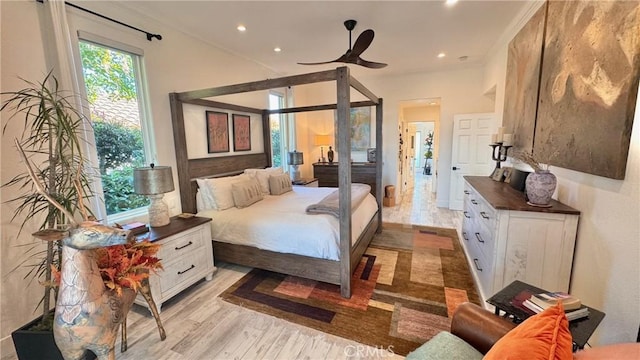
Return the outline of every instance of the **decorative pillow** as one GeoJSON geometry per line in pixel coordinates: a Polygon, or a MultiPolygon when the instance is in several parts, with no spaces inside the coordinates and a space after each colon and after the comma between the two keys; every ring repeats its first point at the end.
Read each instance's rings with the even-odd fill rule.
{"type": "Polygon", "coordinates": [[[249,179],[247,175],[241,174],[241,175],[217,178],[205,179],[197,179],[198,184],[202,192],[203,204],[206,208],[218,210],[225,210],[234,206],[234,201],[231,189],[232,184],[241,181],[249,179]]]}
{"type": "Polygon", "coordinates": [[[270,194],[269,187],[269,177],[272,175],[278,175],[284,173],[282,167],[270,167],[272,168],[260,169],[246,169],[244,172],[245,174],[254,178],[259,182],[263,194],[270,194]]]}
{"type": "Polygon", "coordinates": [[[548,308],[542,312],[530,317],[497,341],[483,359],[487,360],[523,359],[558,360],[572,360],[572,336],[568,327],[568,322],[561,303],[548,308]]]}
{"type": "Polygon", "coordinates": [[[270,193],[273,195],[280,195],[287,192],[292,191],[292,183],[290,178],[288,174],[282,174],[278,175],[271,175],[269,178],[269,183],[270,193]]]}
{"type": "Polygon", "coordinates": [[[231,186],[233,199],[236,207],[241,208],[247,207],[263,199],[263,195],[259,183],[254,179],[246,180],[234,183],[231,186]]]}

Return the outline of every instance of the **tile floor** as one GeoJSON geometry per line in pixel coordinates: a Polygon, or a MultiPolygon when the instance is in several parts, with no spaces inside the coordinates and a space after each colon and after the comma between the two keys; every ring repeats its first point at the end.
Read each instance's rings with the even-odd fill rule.
{"type": "Polygon", "coordinates": [[[454,211],[447,208],[437,208],[435,195],[432,191],[432,175],[422,175],[422,168],[416,168],[413,177],[408,183],[408,188],[404,195],[398,196],[394,207],[383,207],[383,222],[387,222],[442,227],[460,229],[462,221],[462,211],[454,211]]]}

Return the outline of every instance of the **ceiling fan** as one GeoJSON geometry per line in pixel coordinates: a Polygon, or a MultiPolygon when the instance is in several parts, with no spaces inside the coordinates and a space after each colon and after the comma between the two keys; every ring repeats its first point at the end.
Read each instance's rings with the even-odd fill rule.
{"type": "Polygon", "coordinates": [[[388,64],[383,63],[368,61],[361,58],[360,56],[370,45],[374,37],[374,31],[370,29],[363,31],[356,40],[352,48],[351,37],[351,33],[357,24],[357,20],[348,20],[343,23],[345,27],[349,32],[349,49],[341,56],[335,60],[323,62],[305,63],[297,63],[303,65],[313,65],[326,64],[334,62],[350,63],[360,65],[364,67],[376,69],[386,67],[388,64]]]}

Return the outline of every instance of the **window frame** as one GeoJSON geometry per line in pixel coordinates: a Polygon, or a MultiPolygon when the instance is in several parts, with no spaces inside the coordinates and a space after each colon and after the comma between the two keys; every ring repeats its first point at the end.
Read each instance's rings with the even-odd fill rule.
{"type": "MultiPolygon", "coordinates": [[[[134,71],[136,75],[136,91],[140,123],[143,141],[143,149],[146,164],[157,163],[156,143],[154,133],[147,78],[144,61],[144,51],[131,45],[79,30],[77,36],[74,50],[77,61],[76,69],[83,105],[82,111],[87,118],[91,120],[90,108],[84,76],[80,46],[80,41],[111,49],[120,52],[126,53],[132,56],[134,71]]],[[[99,172],[95,169],[91,186],[96,196],[89,201],[96,217],[108,223],[123,223],[132,219],[148,216],[148,206],[125,211],[107,216],[106,206],[104,202],[104,192],[99,172]]],[[[94,131],[89,125],[85,131],[87,139],[85,149],[92,166],[96,166],[99,164],[94,131]]]]}

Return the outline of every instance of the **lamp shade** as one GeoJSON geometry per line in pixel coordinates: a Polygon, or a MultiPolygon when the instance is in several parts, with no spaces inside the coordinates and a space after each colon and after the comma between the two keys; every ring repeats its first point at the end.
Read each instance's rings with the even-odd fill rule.
{"type": "Polygon", "coordinates": [[[301,152],[294,151],[288,153],[288,161],[289,165],[302,165],[303,163],[303,153],[301,152]]]}
{"type": "Polygon", "coordinates": [[[316,146],[327,146],[331,144],[331,140],[329,135],[315,135],[314,140],[315,147],[316,146]]]}
{"type": "Polygon", "coordinates": [[[155,166],[151,163],[151,167],[136,168],[133,173],[134,179],[134,190],[136,194],[149,195],[161,194],[172,191],[174,190],[174,186],[171,167],[167,166],[155,166]]]}

